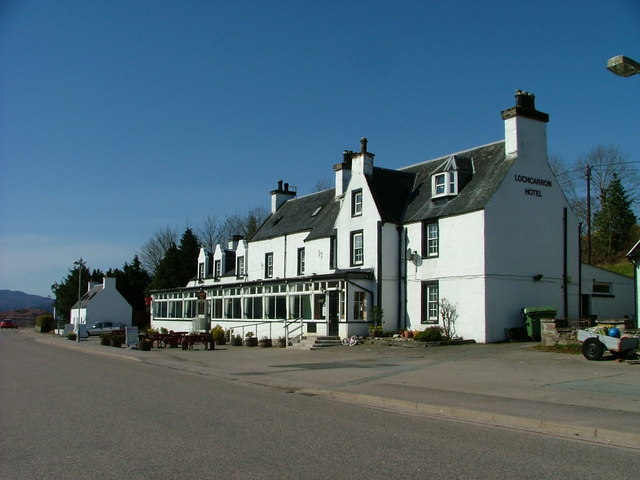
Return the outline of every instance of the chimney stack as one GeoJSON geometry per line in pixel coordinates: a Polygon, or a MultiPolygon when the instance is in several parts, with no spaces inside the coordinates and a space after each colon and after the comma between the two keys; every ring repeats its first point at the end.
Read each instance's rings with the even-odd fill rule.
{"type": "Polygon", "coordinates": [[[549,120],[549,114],[536,110],[535,103],[535,95],[518,89],[515,93],[516,105],[501,112],[505,125],[505,153],[507,158],[532,155],[537,156],[542,155],[546,160],[547,152],[546,124],[549,120]]]}
{"type": "Polygon", "coordinates": [[[285,183],[283,189],[283,182],[284,181],[280,180],[277,182],[278,188],[270,192],[271,196],[271,213],[275,213],[284,203],[295,196],[297,192],[289,190],[289,184],[285,183]]]}
{"type": "Polygon", "coordinates": [[[342,155],[343,159],[342,163],[335,164],[333,168],[335,172],[335,196],[339,197],[344,194],[351,177],[352,156],[353,157],[355,153],[349,150],[344,150],[342,155]]]}

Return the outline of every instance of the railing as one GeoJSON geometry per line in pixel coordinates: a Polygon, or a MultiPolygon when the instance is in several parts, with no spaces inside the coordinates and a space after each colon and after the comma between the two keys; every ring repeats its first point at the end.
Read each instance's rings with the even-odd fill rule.
{"type": "Polygon", "coordinates": [[[304,332],[303,327],[303,321],[302,317],[297,319],[293,319],[289,321],[284,321],[285,339],[286,344],[288,347],[290,339],[295,338],[301,338],[304,332]]]}
{"type": "Polygon", "coordinates": [[[254,335],[258,338],[265,335],[264,331],[260,332],[260,336],[258,326],[268,324],[268,333],[267,337],[272,339],[272,324],[280,322],[266,321],[263,322],[259,322],[247,324],[234,325],[227,327],[233,334],[236,329],[240,329],[242,333],[240,337],[245,338],[245,329],[248,331],[253,331],[254,335]]]}

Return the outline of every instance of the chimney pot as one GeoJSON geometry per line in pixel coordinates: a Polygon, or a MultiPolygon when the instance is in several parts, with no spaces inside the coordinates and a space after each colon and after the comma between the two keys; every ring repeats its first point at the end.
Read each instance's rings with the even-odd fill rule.
{"type": "Polygon", "coordinates": [[[361,145],[361,153],[367,153],[367,142],[368,142],[367,138],[363,137],[362,137],[360,141],[361,145]]]}
{"type": "Polygon", "coordinates": [[[283,181],[281,180],[280,179],[277,183],[278,187],[278,191],[282,191],[282,189],[283,181]]]}

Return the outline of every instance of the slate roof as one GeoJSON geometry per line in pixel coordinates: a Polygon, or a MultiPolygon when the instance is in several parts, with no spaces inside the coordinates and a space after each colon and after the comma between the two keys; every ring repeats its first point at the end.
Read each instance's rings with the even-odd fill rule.
{"type": "Polygon", "coordinates": [[[411,223],[445,216],[456,215],[482,209],[491,198],[509,170],[514,160],[505,159],[504,141],[501,141],[455,154],[455,156],[472,161],[474,173],[457,195],[452,197],[432,199],[432,189],[431,176],[451,155],[446,156],[401,169],[400,171],[416,175],[411,195],[406,204],[406,209],[403,216],[403,223],[411,223]]]}
{"type": "MultiPolygon", "coordinates": [[[[482,209],[491,198],[513,164],[513,160],[505,159],[504,140],[396,170],[375,167],[367,180],[383,222],[399,224],[410,223],[447,216],[460,214],[482,209]],[[456,196],[432,199],[431,178],[433,174],[451,166],[465,174],[460,176],[459,191],[456,196]]],[[[335,198],[335,188],[289,200],[267,219],[250,240],[262,240],[308,231],[307,240],[329,237],[333,234],[340,204],[335,198]]]]}
{"type": "Polygon", "coordinates": [[[284,203],[275,213],[271,214],[259,229],[252,237],[250,241],[257,241],[312,230],[317,230],[313,233],[319,238],[331,235],[338,211],[339,204],[335,200],[335,190],[331,189],[289,200],[284,203]],[[320,209],[314,216],[313,213],[320,209]]]}
{"type": "MultiPolygon", "coordinates": [[[[80,299],[80,308],[86,308],[89,303],[95,296],[103,291],[103,284],[101,283],[94,286],[82,295],[80,299]]],[[[76,301],[74,305],[70,308],[74,309],[78,309],[78,302],[76,301]]]]}

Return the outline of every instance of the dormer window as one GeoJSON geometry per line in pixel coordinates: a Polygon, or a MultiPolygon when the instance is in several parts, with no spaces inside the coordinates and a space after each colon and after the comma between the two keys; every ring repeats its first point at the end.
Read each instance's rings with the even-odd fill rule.
{"type": "Polygon", "coordinates": [[[454,195],[458,194],[458,171],[449,171],[434,174],[432,177],[432,189],[434,198],[454,195]]]}

